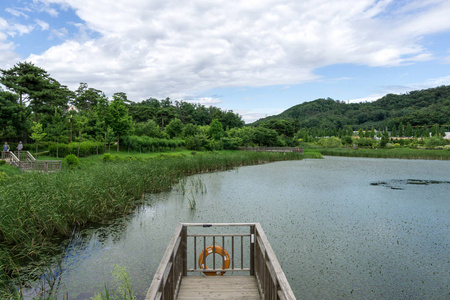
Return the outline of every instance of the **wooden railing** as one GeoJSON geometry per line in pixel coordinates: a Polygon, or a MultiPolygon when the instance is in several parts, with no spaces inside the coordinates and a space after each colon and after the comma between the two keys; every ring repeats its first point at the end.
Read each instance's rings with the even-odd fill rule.
{"type": "Polygon", "coordinates": [[[32,162],[24,161],[20,161],[19,166],[20,169],[24,171],[29,170],[40,171],[45,172],[60,171],[62,167],[62,161],[41,161],[35,160],[37,161],[30,161],[32,162]]]}
{"type": "Polygon", "coordinates": [[[28,151],[15,151],[14,154],[18,157],[20,161],[26,161],[31,162],[36,161],[36,158],[28,151]]]}
{"type": "Polygon", "coordinates": [[[2,160],[7,160],[12,165],[18,168],[23,171],[30,170],[34,170],[44,172],[60,171],[62,167],[62,161],[55,160],[51,160],[43,161],[37,160],[27,151],[20,151],[15,153],[11,151],[6,152],[2,152],[2,160]]]}
{"type": "Polygon", "coordinates": [[[257,223],[215,223],[211,224],[189,223],[180,223],[177,228],[156,272],[145,299],[150,300],[160,299],[169,300],[176,299],[182,279],[189,272],[205,273],[212,272],[231,272],[246,273],[256,277],[260,294],[262,299],[272,300],[283,299],[289,300],[296,299],[261,226],[257,223]],[[225,261],[225,255],[220,259],[216,259],[216,255],[211,255],[202,267],[196,263],[201,251],[205,251],[210,244],[219,246],[228,251],[231,261],[229,268],[223,268],[225,261]],[[217,232],[218,228],[222,232],[217,232]]]}
{"type": "Polygon", "coordinates": [[[297,152],[301,154],[303,154],[303,148],[295,147],[240,147],[239,149],[243,151],[249,151],[268,152],[279,152],[283,153],[288,152],[297,152]]]}

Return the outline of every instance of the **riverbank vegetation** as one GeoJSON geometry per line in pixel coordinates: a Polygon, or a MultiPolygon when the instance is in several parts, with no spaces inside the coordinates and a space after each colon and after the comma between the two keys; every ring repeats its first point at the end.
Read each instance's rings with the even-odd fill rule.
{"type": "MultiPolygon", "coordinates": [[[[127,154],[95,156],[81,159],[80,166],[69,169],[66,165],[63,171],[45,174],[32,172],[9,176],[0,184],[0,264],[1,268],[0,281],[5,283],[9,277],[17,278],[35,276],[28,266],[25,273],[20,267],[23,262],[31,263],[35,267],[41,262],[45,263],[47,255],[58,251],[60,239],[69,236],[77,229],[92,224],[105,224],[117,217],[132,212],[138,203],[144,201],[144,193],[154,193],[171,189],[174,184],[187,175],[224,170],[239,166],[258,164],[274,161],[300,159],[301,155],[297,153],[277,153],[232,151],[212,152],[186,152],[159,154],[146,158],[127,154]]],[[[11,287],[3,286],[1,288],[6,289],[11,287]]]]}
{"type": "Polygon", "coordinates": [[[431,149],[448,146],[450,141],[445,135],[450,129],[450,86],[444,86],[398,95],[389,94],[371,103],[349,103],[328,98],[301,103],[278,115],[264,118],[246,127],[239,113],[179,100],[149,98],[140,102],[131,99],[123,92],[114,93],[110,99],[101,91],[82,83],[75,92],[60,84],[44,70],[26,61],[1,72],[0,81],[9,91],[0,90],[0,138],[9,142],[11,149],[15,150],[19,141],[23,141],[23,149],[31,152],[46,151],[53,157],[64,157],[71,153],[79,157],[114,151],[157,152],[182,148],[195,151],[233,149],[243,146],[277,146],[298,147],[307,142],[330,149],[332,138],[338,138],[343,146],[355,144],[359,148],[379,148],[388,149],[391,145],[409,148],[423,148],[431,149]]]}

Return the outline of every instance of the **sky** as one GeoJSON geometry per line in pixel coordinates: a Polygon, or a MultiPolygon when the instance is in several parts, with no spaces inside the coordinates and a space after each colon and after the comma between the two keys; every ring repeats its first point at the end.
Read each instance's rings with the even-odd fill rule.
{"type": "Polygon", "coordinates": [[[111,97],[116,92],[125,92],[131,101],[139,102],[149,98],[180,100],[215,106],[238,113],[249,123],[270,115],[278,114],[295,105],[320,98],[329,98],[350,102],[373,101],[389,93],[401,93],[450,84],[450,1],[446,0],[254,0],[113,0],[0,0],[0,69],[9,69],[19,62],[28,61],[44,69],[56,80],[76,91],[81,81],[111,97]]]}

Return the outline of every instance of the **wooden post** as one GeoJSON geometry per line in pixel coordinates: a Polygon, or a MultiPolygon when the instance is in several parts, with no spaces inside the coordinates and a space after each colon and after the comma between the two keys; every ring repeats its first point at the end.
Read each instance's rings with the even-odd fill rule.
{"type": "Polygon", "coordinates": [[[255,227],[256,226],[252,225],[250,227],[250,275],[253,276],[255,275],[255,237],[256,239],[255,232],[255,227]]]}
{"type": "Polygon", "coordinates": [[[182,225],[181,238],[182,256],[183,264],[183,268],[182,272],[183,276],[187,276],[187,227],[186,225],[182,225]]]}

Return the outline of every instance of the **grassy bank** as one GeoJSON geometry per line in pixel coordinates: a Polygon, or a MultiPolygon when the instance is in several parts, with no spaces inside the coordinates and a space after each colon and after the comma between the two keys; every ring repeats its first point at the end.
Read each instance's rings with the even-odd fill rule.
{"type": "Polygon", "coordinates": [[[10,176],[0,183],[0,252],[1,276],[18,275],[17,263],[24,259],[38,261],[48,252],[56,246],[55,237],[70,236],[74,229],[83,227],[89,224],[107,223],[113,218],[131,212],[145,193],[152,193],[168,190],[184,176],[198,173],[225,170],[238,166],[250,165],[283,160],[299,159],[301,155],[293,153],[231,152],[224,151],[215,153],[188,153],[164,154],[151,158],[137,157],[122,153],[118,159],[108,162],[100,161],[101,157],[92,157],[82,161],[81,167],[72,171],[66,170],[49,174],[31,173],[10,176]]]}
{"type": "Polygon", "coordinates": [[[446,150],[432,150],[414,149],[404,148],[382,149],[361,149],[339,148],[320,148],[315,150],[319,152],[323,155],[334,156],[361,157],[382,158],[416,159],[444,160],[450,160],[450,151],[446,150]]]}

